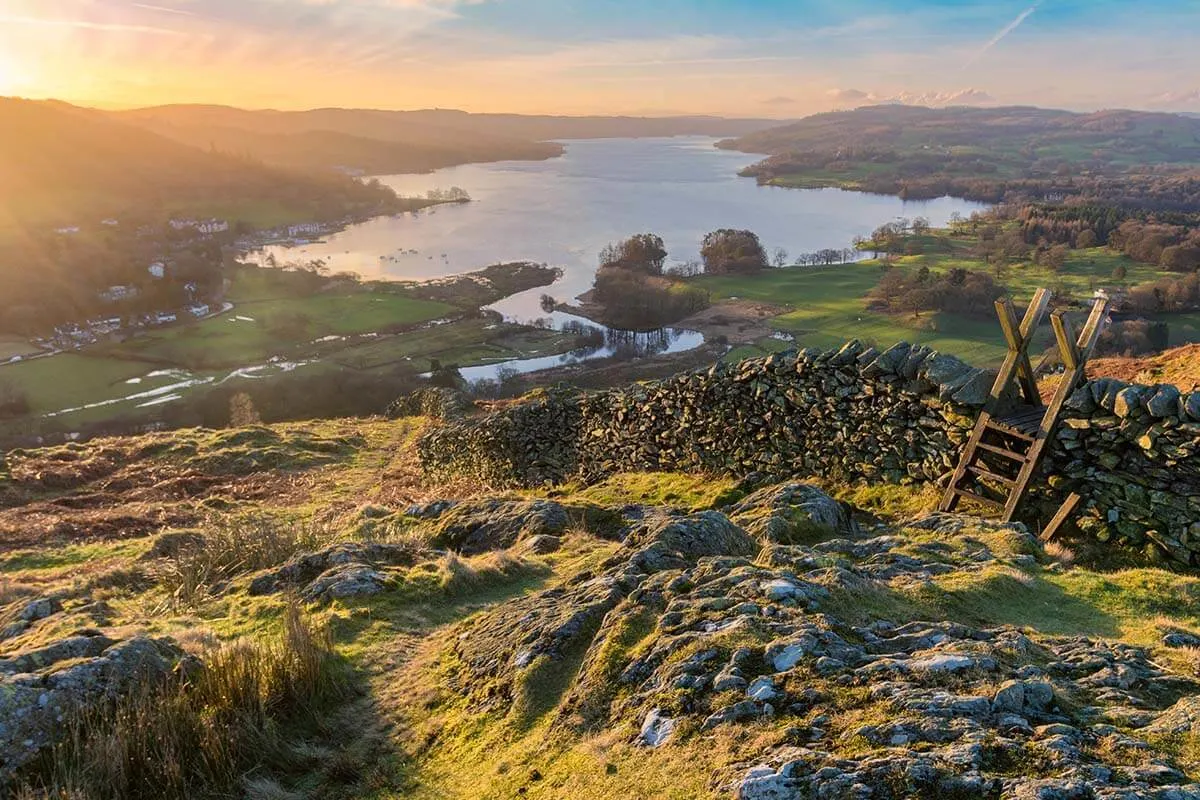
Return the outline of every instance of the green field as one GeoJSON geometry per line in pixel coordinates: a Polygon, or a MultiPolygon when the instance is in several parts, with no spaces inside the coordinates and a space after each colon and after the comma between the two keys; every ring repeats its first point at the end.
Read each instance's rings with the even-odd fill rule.
{"type": "Polygon", "coordinates": [[[7,361],[15,357],[23,357],[36,354],[40,351],[38,348],[30,344],[27,340],[17,337],[4,336],[0,335],[0,363],[7,361]]]}
{"type": "MultiPolygon", "coordinates": [[[[877,260],[825,267],[791,267],[767,270],[754,275],[702,276],[691,280],[711,292],[714,300],[740,298],[778,305],[792,309],[773,319],[771,326],[795,336],[796,346],[830,348],[855,337],[883,349],[900,340],[927,345],[980,366],[997,365],[1007,351],[995,318],[963,316],[951,313],[923,313],[918,316],[867,312],[867,295],[879,281],[885,266],[877,260]]],[[[1009,290],[1018,304],[1028,300],[1037,288],[1046,287],[1066,292],[1085,302],[1098,287],[1128,286],[1174,275],[1142,264],[1103,248],[1072,251],[1063,269],[1056,273],[1028,262],[1005,267],[997,281],[1009,290]],[[1113,280],[1112,273],[1119,264],[1128,271],[1125,280],[1113,280]]],[[[993,269],[968,255],[968,240],[937,234],[925,238],[927,254],[899,258],[893,263],[902,270],[916,270],[924,266],[937,273],[958,267],[979,271],[993,269]]],[[[1159,316],[1170,325],[1171,345],[1200,341],[1200,314],[1159,316]]],[[[730,352],[728,360],[758,355],[788,347],[790,343],[768,338],[730,352]]],[[[1035,349],[1049,347],[1053,340],[1048,323],[1040,330],[1035,349]]]]}
{"type": "Polygon", "coordinates": [[[315,276],[279,270],[239,269],[227,296],[235,309],[204,320],[188,320],[119,342],[100,344],[75,352],[0,367],[0,383],[22,392],[30,406],[30,417],[4,422],[2,433],[27,433],[42,424],[34,420],[52,415],[53,425],[67,426],[101,422],[117,415],[152,414],[156,401],[233,381],[253,381],[287,371],[289,363],[301,363],[306,374],[332,375],[338,371],[389,376],[397,371],[412,374],[428,371],[433,360],[463,367],[565,352],[576,347],[575,336],[501,323],[496,318],[441,302],[413,297],[409,289],[393,285],[328,282],[315,276]],[[251,379],[237,372],[246,367],[261,368],[251,379]],[[323,284],[326,289],[313,292],[314,284],[323,284]]]}
{"type": "Polygon", "coordinates": [[[405,326],[436,319],[454,310],[448,305],[391,294],[351,293],[322,294],[309,297],[254,301],[238,305],[229,313],[140,337],[123,344],[118,349],[119,355],[175,365],[191,369],[237,366],[284,354],[298,343],[311,342],[325,337],[350,335],[376,331],[393,326],[405,326]]]}

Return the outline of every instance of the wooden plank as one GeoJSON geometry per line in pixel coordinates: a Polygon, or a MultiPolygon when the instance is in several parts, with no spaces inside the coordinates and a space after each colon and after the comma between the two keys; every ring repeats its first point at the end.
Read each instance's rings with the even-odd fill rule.
{"type": "Polygon", "coordinates": [[[1040,404],[1040,394],[1037,387],[1037,374],[1030,361],[1028,351],[1032,338],[1043,319],[1052,297],[1052,292],[1048,289],[1042,288],[1036,292],[1022,320],[1019,331],[1022,356],[1018,365],[1022,388],[1027,403],[1040,404]]]}
{"type": "Polygon", "coordinates": [[[1001,475],[979,466],[974,465],[968,468],[970,472],[980,477],[997,482],[1010,487],[1015,484],[1015,479],[1001,475]]]}
{"type": "Polygon", "coordinates": [[[1105,327],[1109,309],[1107,300],[1097,299],[1094,304],[1092,312],[1078,342],[1082,367],[1091,356],[1105,327]]]}
{"type": "Polygon", "coordinates": [[[1058,346],[1059,353],[1067,372],[1073,371],[1077,368],[1079,360],[1079,353],[1074,334],[1069,319],[1065,318],[1065,313],[1060,310],[1052,315],[1051,320],[1058,346]]]}
{"type": "Polygon", "coordinates": [[[1033,303],[1027,311],[1024,320],[1018,323],[1011,298],[1005,297],[995,302],[996,312],[1010,352],[1016,355],[1014,364],[1020,390],[1027,403],[1037,403],[1036,377],[1027,352],[1029,338],[1021,333],[1028,321],[1033,326],[1037,322],[1031,322],[1035,309],[1033,303]]]}
{"type": "Polygon", "coordinates": [[[1010,436],[1023,439],[1029,442],[1035,441],[1036,436],[1025,431],[1007,424],[999,420],[994,419],[989,422],[988,427],[1004,435],[1010,436]]]}
{"type": "Polygon", "coordinates": [[[1024,462],[1026,456],[1008,449],[985,443],[978,444],[979,449],[1005,457],[1017,462],[1024,462]]]}
{"type": "Polygon", "coordinates": [[[1041,533],[1039,538],[1043,542],[1048,542],[1056,536],[1061,528],[1074,512],[1083,498],[1077,493],[1071,493],[1041,533]]]}
{"type": "Polygon", "coordinates": [[[960,488],[956,488],[952,491],[957,495],[983,504],[998,508],[1004,508],[1004,504],[996,500],[986,497],[980,495],[965,489],[960,488]]]}

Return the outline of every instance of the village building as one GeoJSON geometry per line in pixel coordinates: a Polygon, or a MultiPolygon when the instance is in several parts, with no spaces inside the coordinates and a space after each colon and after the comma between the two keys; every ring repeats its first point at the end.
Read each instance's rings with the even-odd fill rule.
{"type": "Polygon", "coordinates": [[[288,235],[292,237],[309,234],[318,234],[322,233],[323,227],[318,223],[310,223],[312,222],[292,225],[288,227],[288,235]]]}
{"type": "Polygon", "coordinates": [[[137,296],[138,292],[136,287],[125,285],[117,285],[99,293],[98,297],[102,301],[108,303],[116,303],[137,296]]]}

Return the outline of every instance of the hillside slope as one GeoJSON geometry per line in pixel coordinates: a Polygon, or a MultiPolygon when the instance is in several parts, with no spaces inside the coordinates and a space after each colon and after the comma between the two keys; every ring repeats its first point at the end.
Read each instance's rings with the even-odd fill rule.
{"type": "Polygon", "coordinates": [[[507,494],[468,482],[432,484],[422,474],[412,446],[428,419],[332,421],[219,431],[191,430],[8,453],[0,468],[0,774],[31,787],[22,797],[125,798],[383,798],[878,797],[1191,797],[1199,790],[1200,744],[1195,697],[1200,691],[1200,580],[1152,568],[1103,573],[1071,564],[1068,550],[1045,551],[1023,528],[952,515],[912,515],[932,498],[906,490],[826,485],[845,505],[813,485],[740,483],[699,474],[629,473],[594,483],[507,494]],[[65,710],[72,702],[91,709],[82,729],[65,710]],[[122,698],[110,713],[100,700],[107,691],[122,698]]]}
{"type": "Polygon", "coordinates": [[[1195,212],[1200,194],[1200,121],[1172,114],[1116,110],[1085,114],[1025,107],[988,109],[970,108],[934,109],[900,106],[876,106],[812,116],[796,123],[721,142],[721,147],[770,156],[742,173],[767,184],[805,188],[836,187],[920,199],[951,195],[984,202],[1037,202],[1075,198],[1136,208],[1195,212]]]}
{"type": "Polygon", "coordinates": [[[809,150],[895,149],[900,152],[946,149],[1007,151],[1025,148],[1029,153],[1055,155],[1080,162],[1109,152],[1114,157],[1141,163],[1200,163],[1200,121],[1173,114],[1118,110],[1083,113],[1028,107],[934,109],[914,106],[869,106],[850,111],[816,114],[800,121],[724,142],[723,146],[747,152],[771,154],[809,150]]]}
{"type": "Polygon", "coordinates": [[[759,130],[773,123],[763,120],[729,120],[712,117],[647,118],[620,117],[562,117],[497,114],[473,114],[450,110],[390,111],[352,109],[322,109],[292,112],[243,110],[229,107],[179,105],[115,112],[112,117],[190,145],[251,156],[273,164],[325,169],[345,165],[373,174],[427,171],[462,163],[549,158],[560,154],[563,147],[547,140],[587,138],[694,135],[727,136],[759,130]]]}
{"type": "Polygon", "coordinates": [[[195,148],[97,113],[64,104],[0,98],[0,183],[5,190],[0,200],[0,229],[16,224],[39,226],[96,223],[103,216],[116,216],[132,210],[142,216],[154,211],[194,205],[251,204],[265,200],[312,205],[361,190],[354,182],[331,173],[319,176],[272,168],[234,155],[195,148]]]}

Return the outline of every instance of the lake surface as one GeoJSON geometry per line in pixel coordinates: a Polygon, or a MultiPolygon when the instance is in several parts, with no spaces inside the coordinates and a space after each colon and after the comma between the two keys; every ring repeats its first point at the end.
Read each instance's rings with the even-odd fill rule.
{"type": "Polygon", "coordinates": [[[459,186],[471,194],[471,204],[440,206],[414,214],[381,218],[354,226],[319,243],[293,248],[269,248],[279,263],[324,259],[334,271],[353,271],[370,278],[422,279],[469,272],[499,262],[530,261],[562,267],[565,277],[553,286],[516,295],[493,306],[512,320],[526,321],[547,316],[539,307],[538,298],[546,292],[565,302],[590,289],[600,248],[638,232],[654,232],[663,237],[673,264],[698,259],[701,238],[709,231],[724,227],[749,229],[758,233],[768,251],[784,246],[791,254],[849,246],[854,238],[898,217],[926,216],[935,225],[944,225],[954,211],[966,215],[985,206],[953,198],[908,203],[892,197],[834,190],[800,190],[758,186],[753,179],[737,177],[738,170],[757,160],[754,155],[718,150],[707,136],[670,138],[579,140],[565,141],[566,155],[547,161],[465,165],[422,175],[387,176],[380,179],[403,195],[422,195],[429,189],[459,186]]]}

